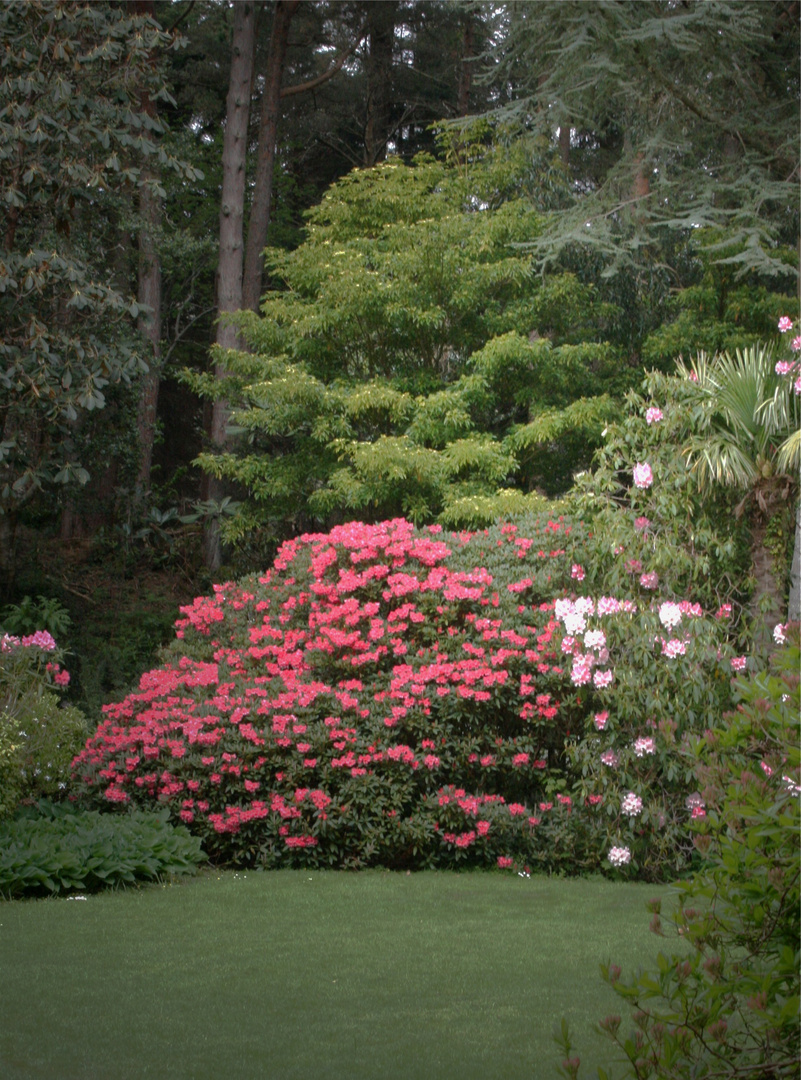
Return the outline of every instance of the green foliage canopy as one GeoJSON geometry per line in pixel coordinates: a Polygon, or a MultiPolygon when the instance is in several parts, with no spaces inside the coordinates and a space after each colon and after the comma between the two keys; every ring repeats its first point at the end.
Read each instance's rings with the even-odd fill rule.
{"type": "Polygon", "coordinates": [[[45,484],[85,483],[88,477],[71,439],[82,417],[105,406],[105,387],[135,379],[145,368],[135,346],[133,324],[139,309],[118,284],[106,253],[120,238],[112,226],[119,199],[145,183],[161,187],[141,170],[145,160],[193,179],[196,170],[179,163],[160,146],[161,124],[144,106],[166,96],[157,59],[161,51],[177,43],[151,20],[109,3],[28,1],[5,3],[0,10],[0,34],[5,46],[0,62],[0,197],[6,224],[0,241],[0,320],[4,328],[0,351],[0,515],[13,515],[45,484]]]}
{"type": "Polygon", "coordinates": [[[416,521],[438,519],[450,525],[485,523],[498,513],[497,493],[518,488],[517,510],[532,509],[544,492],[564,491],[615,410],[612,397],[628,386],[629,375],[615,346],[586,338],[598,336],[611,312],[571,274],[540,281],[520,245],[541,230],[543,217],[528,200],[522,154],[517,186],[511,183],[504,147],[497,145],[467,168],[420,156],[411,167],[395,161],[352,173],[334,186],[310,214],[306,240],[295,252],[268,251],[268,269],[275,288],[265,296],[261,317],[246,312],[237,319],[254,353],[222,356],[230,376],[221,386],[206,378],[189,377],[197,391],[235,401],[234,426],[242,438],[240,451],[198,459],[204,470],[239,482],[251,496],[229,539],[256,528],[306,527],[345,516],[374,520],[402,513],[416,521]]]}

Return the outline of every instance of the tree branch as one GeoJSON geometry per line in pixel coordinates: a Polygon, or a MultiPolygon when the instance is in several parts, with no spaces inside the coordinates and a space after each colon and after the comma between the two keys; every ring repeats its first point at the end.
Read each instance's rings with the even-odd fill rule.
{"type": "Polygon", "coordinates": [[[356,49],[364,38],[366,22],[360,26],[355,41],[337,57],[333,65],[320,75],[306,82],[281,89],[280,96],[282,98],[303,93],[316,88],[326,82],[342,69],[346,60],[356,49]]]}

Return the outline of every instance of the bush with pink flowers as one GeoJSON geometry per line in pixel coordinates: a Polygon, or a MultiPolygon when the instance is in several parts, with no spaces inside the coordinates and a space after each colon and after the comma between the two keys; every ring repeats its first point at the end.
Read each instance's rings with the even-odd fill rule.
{"type": "Polygon", "coordinates": [[[63,665],[63,654],[50,633],[44,629],[22,637],[0,631],[0,819],[12,814],[21,800],[34,801],[44,796],[55,797],[63,796],[70,776],[70,763],[86,739],[88,728],[83,713],[74,706],[62,703],[58,695],[69,683],[70,675],[63,665]]]}
{"type": "Polygon", "coordinates": [[[92,806],[165,806],[201,838],[211,857],[234,864],[419,867],[508,866],[576,871],[616,866],[610,849],[627,849],[620,871],[655,877],[672,872],[693,850],[684,837],[689,816],[687,781],[674,751],[678,740],[703,728],[728,700],[730,678],[725,625],[687,601],[677,601],[666,626],[655,596],[576,596],[575,553],[589,542],[585,528],[541,517],[472,534],[443,534],[436,525],[419,531],[402,519],[374,525],[353,523],[284,543],[270,571],[224,585],[185,608],[163,666],[143,676],[138,692],[105,709],[105,720],[73,764],[74,796],[92,806]]]}

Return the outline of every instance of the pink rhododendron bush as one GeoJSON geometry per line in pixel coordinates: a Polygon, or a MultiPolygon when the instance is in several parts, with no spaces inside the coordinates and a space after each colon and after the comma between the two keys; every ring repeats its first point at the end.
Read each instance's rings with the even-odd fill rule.
{"type": "MultiPolygon", "coordinates": [[[[673,874],[693,856],[687,823],[705,810],[676,751],[683,740],[703,732],[728,706],[732,671],[725,618],[684,597],[662,595],[636,574],[614,596],[587,591],[577,555],[591,542],[584,527],[544,518],[503,525],[475,534],[445,534],[437,526],[418,530],[402,519],[372,525],[352,523],[284,543],[270,571],[221,586],[184,609],[163,666],[144,675],[138,691],[105,708],[105,719],[73,764],[73,797],[91,806],[165,806],[201,838],[211,858],[237,865],[435,867],[488,866],[578,871],[602,868],[652,878],[673,874]]],[[[631,543],[643,538],[630,507],[631,543]]]]}

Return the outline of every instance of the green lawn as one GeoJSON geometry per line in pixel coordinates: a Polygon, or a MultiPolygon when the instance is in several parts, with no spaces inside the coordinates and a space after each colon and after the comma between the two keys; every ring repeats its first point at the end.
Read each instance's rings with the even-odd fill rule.
{"type": "Polygon", "coordinates": [[[205,874],[181,884],[68,899],[0,903],[0,1076],[5,1080],[207,1080],[287,1080],[291,1078],[477,1080],[554,1077],[558,1051],[550,1035],[563,1014],[570,1020],[585,1065],[607,1061],[611,1046],[591,1031],[592,1023],[621,1006],[597,974],[600,961],[613,959],[626,969],[651,961],[658,948],[644,903],[666,887],[489,874],[279,871],[205,874]]]}

